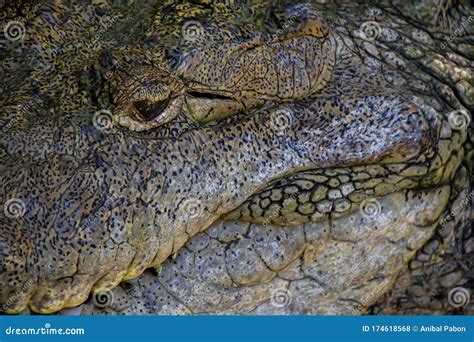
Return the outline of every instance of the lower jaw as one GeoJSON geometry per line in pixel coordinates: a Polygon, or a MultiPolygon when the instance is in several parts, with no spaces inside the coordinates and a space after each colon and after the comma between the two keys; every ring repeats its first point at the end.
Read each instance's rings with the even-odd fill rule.
{"type": "Polygon", "coordinates": [[[76,308],[62,310],[63,314],[204,314],[361,314],[376,302],[392,287],[399,273],[406,269],[409,261],[415,254],[433,235],[439,225],[451,194],[450,185],[430,189],[401,191],[387,195],[378,199],[380,211],[369,214],[357,211],[336,219],[302,224],[294,227],[282,227],[247,223],[239,221],[218,221],[206,231],[192,238],[176,255],[161,265],[159,275],[149,270],[136,279],[124,283],[109,292],[92,294],[87,302],[76,308]]]}

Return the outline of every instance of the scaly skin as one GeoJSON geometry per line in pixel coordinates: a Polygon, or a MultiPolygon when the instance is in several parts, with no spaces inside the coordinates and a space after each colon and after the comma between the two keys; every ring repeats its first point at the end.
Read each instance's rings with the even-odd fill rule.
{"type": "MultiPolygon", "coordinates": [[[[469,226],[472,131],[453,120],[453,112],[470,120],[473,104],[472,45],[447,43],[448,35],[423,32],[409,14],[400,19],[400,5],[361,5],[341,2],[324,5],[216,4],[200,1],[195,4],[167,2],[158,6],[150,2],[122,7],[105,3],[80,9],[69,3],[19,7],[25,16],[26,36],[21,42],[6,44],[2,106],[2,191],[0,200],[5,209],[0,218],[0,302],[5,313],[20,313],[27,307],[34,312],[51,313],[83,303],[78,310],[84,313],[174,314],[185,313],[326,314],[452,312],[447,292],[457,286],[472,288],[472,233],[469,226]],[[376,21],[377,38],[370,37],[367,21],[376,21]],[[199,28],[197,37],[184,30],[191,24],[199,28]],[[458,218],[447,224],[443,219],[451,211],[458,218]],[[20,213],[15,214],[12,199],[19,199],[20,213]],[[106,294],[106,311],[96,301],[106,294]],[[160,275],[145,270],[159,264],[160,275]],[[428,285],[418,285],[425,276],[428,285]],[[247,21],[239,22],[243,12],[247,21]]],[[[2,23],[18,17],[16,9],[6,6],[2,12],[2,23]]],[[[460,312],[473,312],[468,304],[460,312]]]]}

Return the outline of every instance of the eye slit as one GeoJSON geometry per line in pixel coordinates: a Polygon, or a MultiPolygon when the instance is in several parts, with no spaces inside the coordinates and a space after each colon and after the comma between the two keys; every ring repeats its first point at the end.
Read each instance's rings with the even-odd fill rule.
{"type": "Polygon", "coordinates": [[[227,96],[215,93],[208,93],[196,91],[192,91],[187,94],[196,98],[201,98],[213,100],[233,100],[232,98],[227,96]]]}
{"type": "Polygon", "coordinates": [[[162,101],[154,101],[144,100],[133,102],[133,107],[140,113],[140,118],[145,121],[149,121],[157,117],[160,113],[164,111],[168,105],[170,100],[169,98],[162,101]]]}

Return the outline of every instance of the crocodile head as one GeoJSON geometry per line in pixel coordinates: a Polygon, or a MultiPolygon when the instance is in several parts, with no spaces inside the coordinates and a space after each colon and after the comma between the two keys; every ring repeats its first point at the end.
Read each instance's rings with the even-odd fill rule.
{"type": "MultiPolygon", "coordinates": [[[[396,22],[394,12],[367,8],[368,14],[353,18],[354,8],[349,2],[336,11],[330,6],[299,4],[280,7],[272,3],[227,6],[205,2],[181,3],[170,1],[160,5],[133,5],[118,8],[105,4],[81,8],[76,5],[45,4],[31,9],[22,46],[11,43],[5,69],[6,81],[2,135],[2,202],[5,208],[0,219],[0,302],[5,313],[18,313],[28,307],[34,312],[49,313],[81,304],[93,293],[103,293],[141,275],[149,267],[163,265],[159,277],[146,272],[138,280],[150,313],[183,312],[344,313],[365,310],[389,290],[419,252],[441,240],[431,253],[449,251],[457,227],[439,223],[454,201],[467,198],[471,142],[466,138],[472,109],[470,63],[458,54],[442,59],[429,53],[440,44],[406,21],[396,22]],[[291,303],[273,304],[283,289],[292,293],[291,303]],[[455,72],[460,87],[452,89],[441,81],[455,72]],[[379,41],[373,40],[367,26],[379,21],[379,41]],[[414,76],[421,62],[426,70],[414,76]]],[[[457,264],[446,275],[457,273],[457,264]]]]}

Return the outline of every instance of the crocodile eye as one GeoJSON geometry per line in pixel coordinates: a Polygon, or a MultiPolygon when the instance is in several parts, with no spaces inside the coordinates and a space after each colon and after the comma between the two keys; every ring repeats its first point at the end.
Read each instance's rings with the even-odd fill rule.
{"type": "Polygon", "coordinates": [[[138,66],[130,70],[125,71],[119,70],[110,82],[117,85],[117,89],[114,94],[115,111],[115,116],[114,120],[120,125],[134,131],[141,131],[153,129],[161,126],[172,120],[183,111],[184,103],[184,83],[168,69],[158,66],[138,66]]]}
{"type": "Polygon", "coordinates": [[[143,100],[134,102],[133,105],[138,113],[139,119],[146,121],[150,121],[157,117],[161,113],[163,112],[170,102],[170,98],[160,101],[155,101],[143,100]]]}

